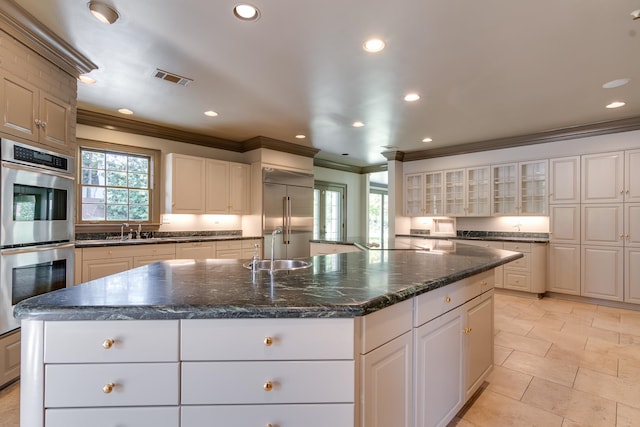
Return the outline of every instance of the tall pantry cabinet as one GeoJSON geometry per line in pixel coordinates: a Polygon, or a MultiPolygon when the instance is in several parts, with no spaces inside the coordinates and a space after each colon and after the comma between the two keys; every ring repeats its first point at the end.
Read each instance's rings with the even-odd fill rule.
{"type": "Polygon", "coordinates": [[[549,291],[624,302],[640,303],[640,199],[640,150],[629,150],[555,159],[550,160],[550,268],[549,291]]]}

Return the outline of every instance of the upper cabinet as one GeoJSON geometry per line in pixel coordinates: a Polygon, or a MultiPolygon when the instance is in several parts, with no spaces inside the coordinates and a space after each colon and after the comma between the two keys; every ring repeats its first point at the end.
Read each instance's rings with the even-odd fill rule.
{"type": "Polygon", "coordinates": [[[602,153],[582,156],[582,190],[581,203],[616,203],[623,202],[624,198],[624,152],[620,151],[618,152],[602,153]]]}
{"type": "Polygon", "coordinates": [[[444,214],[447,216],[489,216],[491,203],[490,170],[488,166],[451,170],[444,171],[445,186],[444,184],[444,214]]]}
{"type": "Polygon", "coordinates": [[[625,151],[625,202],[640,202],[640,149],[638,150],[625,151]]]}
{"type": "Polygon", "coordinates": [[[549,164],[549,178],[550,183],[549,188],[549,204],[571,204],[580,203],[580,156],[567,157],[550,159],[549,164]]]}
{"type": "Polygon", "coordinates": [[[492,188],[493,194],[492,215],[525,215],[529,216],[540,215],[547,215],[548,206],[547,193],[547,174],[548,160],[535,161],[497,165],[492,166],[492,188]]]}
{"type": "Polygon", "coordinates": [[[203,158],[179,154],[169,153],[167,157],[166,213],[183,214],[243,214],[249,212],[250,194],[249,188],[250,169],[249,165],[203,158]]]}
{"type": "Polygon", "coordinates": [[[424,174],[424,216],[439,216],[443,215],[443,195],[444,191],[443,178],[443,174],[442,170],[437,172],[428,172],[424,174]]]}
{"type": "Polygon", "coordinates": [[[418,174],[409,174],[405,176],[405,189],[404,193],[405,211],[405,216],[420,216],[424,215],[423,188],[424,173],[420,173],[418,174]]]}
{"type": "Polygon", "coordinates": [[[1,72],[0,97],[2,101],[0,108],[1,127],[4,132],[33,141],[64,152],[69,152],[71,148],[71,105],[39,88],[34,85],[6,72],[1,72]]]}

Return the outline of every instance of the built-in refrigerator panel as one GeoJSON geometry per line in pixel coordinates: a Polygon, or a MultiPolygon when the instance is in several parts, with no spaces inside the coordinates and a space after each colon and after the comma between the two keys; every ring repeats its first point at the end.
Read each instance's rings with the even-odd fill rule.
{"type": "Polygon", "coordinates": [[[309,243],[312,238],[313,226],[313,175],[289,171],[264,168],[263,173],[263,221],[264,243],[264,258],[271,258],[271,243],[273,230],[280,226],[284,232],[276,234],[274,245],[274,258],[281,259],[301,258],[310,256],[310,250],[309,243]]]}

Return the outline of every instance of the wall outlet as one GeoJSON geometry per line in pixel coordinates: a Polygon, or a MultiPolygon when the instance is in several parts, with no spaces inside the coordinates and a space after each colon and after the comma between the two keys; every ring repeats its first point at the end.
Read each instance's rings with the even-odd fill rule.
{"type": "Polygon", "coordinates": [[[171,223],[170,216],[165,214],[166,215],[162,215],[162,224],[169,224],[171,223]]]}

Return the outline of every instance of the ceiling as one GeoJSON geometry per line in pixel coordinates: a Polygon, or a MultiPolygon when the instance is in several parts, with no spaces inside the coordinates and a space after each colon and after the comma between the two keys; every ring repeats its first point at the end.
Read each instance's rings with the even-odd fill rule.
{"type": "Polygon", "coordinates": [[[100,23],[90,15],[86,0],[15,0],[20,5],[100,68],[89,73],[98,83],[78,86],[78,108],[117,116],[120,108],[132,109],[133,119],[240,142],[259,136],[318,148],[318,158],[358,166],[376,165],[387,161],[380,153],[391,149],[408,152],[516,136],[585,124],[640,116],[640,20],[632,20],[631,12],[640,8],[640,0],[538,0],[534,1],[476,0],[250,0],[262,12],[259,21],[243,22],[233,16],[234,0],[103,0],[119,11],[120,19],[111,26],[100,23]],[[157,68],[194,80],[185,87],[153,77],[157,68]],[[373,36],[384,39],[387,47],[378,54],[367,53],[361,48],[364,40],[373,36]],[[608,89],[601,87],[608,81],[631,78],[627,85],[608,89]],[[604,106],[617,99],[627,103],[624,107],[609,110],[604,106]],[[402,97],[412,91],[422,96],[415,102],[405,102],[402,97]],[[217,118],[204,116],[206,109],[218,112],[217,118]],[[366,126],[353,128],[354,121],[362,121],[366,126]],[[296,134],[306,134],[306,139],[295,139],[296,134]]]}

